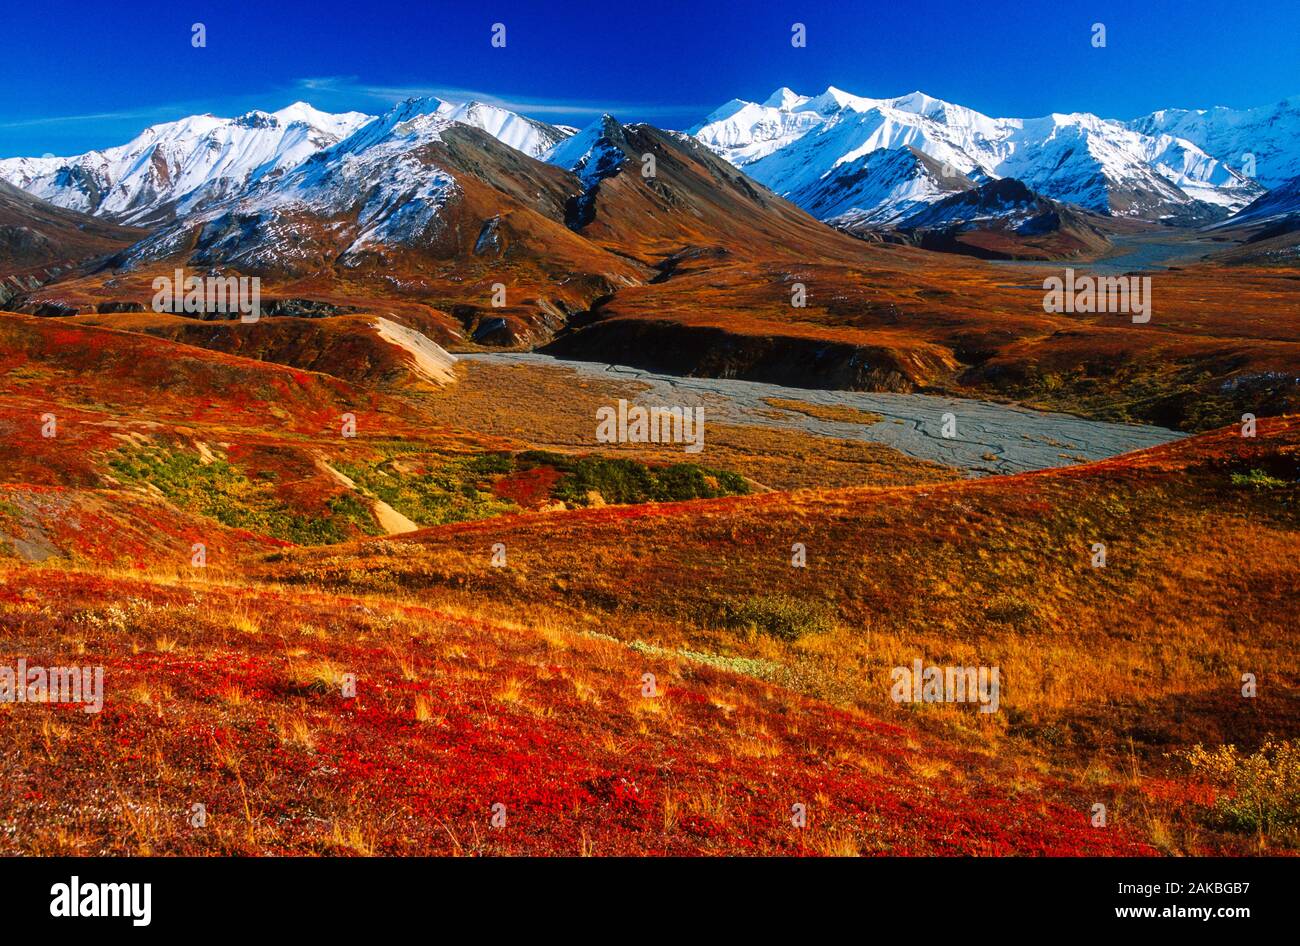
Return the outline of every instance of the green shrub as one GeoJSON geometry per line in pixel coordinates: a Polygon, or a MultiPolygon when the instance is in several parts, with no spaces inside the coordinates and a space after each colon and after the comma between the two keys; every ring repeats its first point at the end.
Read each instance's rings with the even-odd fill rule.
{"type": "Polygon", "coordinates": [[[481,481],[494,473],[510,472],[513,465],[509,454],[484,454],[477,456],[447,460],[434,470],[416,474],[401,473],[388,461],[363,465],[339,463],[337,467],[366,493],[383,501],[422,527],[480,519],[518,510],[515,504],[478,488],[481,481]]]}
{"type": "Polygon", "coordinates": [[[570,503],[585,505],[589,491],[597,491],[607,503],[622,504],[677,501],[747,494],[749,489],[745,479],[736,473],[714,470],[689,463],[653,467],[639,461],[622,458],[584,457],[567,463],[562,469],[567,473],[554,489],[555,497],[570,503]]]}
{"type": "Polygon", "coordinates": [[[810,601],[781,593],[767,595],[751,596],[738,601],[727,601],[721,607],[723,624],[731,628],[755,631],[784,641],[795,641],[809,634],[829,631],[833,625],[828,607],[824,603],[810,601]]]}
{"type": "Polygon", "coordinates": [[[122,480],[151,484],[178,508],[212,518],[224,525],[306,545],[329,544],[345,541],[352,536],[349,524],[367,534],[379,534],[367,504],[352,495],[337,496],[329,502],[330,516],[304,515],[293,512],[278,499],[271,484],[263,478],[251,480],[238,468],[223,460],[214,460],[205,464],[197,454],[170,451],[158,448],[119,451],[109,462],[109,466],[122,480]]]}
{"type": "Polygon", "coordinates": [[[1282,488],[1288,485],[1286,481],[1271,475],[1261,469],[1253,469],[1246,473],[1231,473],[1231,482],[1238,487],[1249,487],[1257,490],[1282,488]]]}
{"type": "Polygon", "coordinates": [[[1266,835],[1300,826],[1300,740],[1274,741],[1270,739],[1255,753],[1243,756],[1234,745],[1224,745],[1210,751],[1198,745],[1180,754],[1193,770],[1224,790],[1216,802],[1216,808],[1230,826],[1266,835]]]}

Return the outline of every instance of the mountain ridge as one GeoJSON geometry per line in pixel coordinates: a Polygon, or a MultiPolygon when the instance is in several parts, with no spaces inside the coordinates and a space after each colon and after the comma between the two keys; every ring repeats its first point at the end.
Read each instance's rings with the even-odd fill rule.
{"type": "Polygon", "coordinates": [[[378,117],[359,112],[331,114],[300,101],[275,112],[254,110],[230,119],[204,113],[150,126],[126,144],[69,157],[13,158],[0,160],[0,179],[61,207],[129,225],[163,226],[238,196],[261,183],[293,172],[306,162],[345,140],[367,141],[354,135],[368,128],[371,139],[387,133],[394,116],[434,114],[446,120],[481,128],[511,147],[536,157],[565,137],[566,130],[476,100],[458,104],[430,97],[408,99],[378,117]]]}
{"type": "MultiPolygon", "coordinates": [[[[1160,132],[1147,134],[1124,123],[1085,113],[1057,113],[1033,119],[994,118],[918,91],[888,99],[864,98],[833,87],[816,96],[803,96],[782,86],[761,105],[738,99],[725,103],[689,132],[761,183],[805,206],[836,204],[835,216],[858,210],[870,214],[879,209],[870,199],[880,183],[869,179],[837,194],[834,176],[840,167],[882,149],[912,148],[976,182],[1012,176],[1049,198],[1108,215],[1173,222],[1212,222],[1240,209],[1264,191],[1262,187],[1190,141],[1160,132]]],[[[929,201],[947,196],[931,193],[929,201]]]]}

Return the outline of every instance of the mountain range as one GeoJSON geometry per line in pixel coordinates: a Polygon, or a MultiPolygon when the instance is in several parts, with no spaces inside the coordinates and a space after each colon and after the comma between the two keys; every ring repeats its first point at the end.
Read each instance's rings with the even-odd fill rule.
{"type": "MultiPolygon", "coordinates": [[[[380,115],[324,113],[305,103],[228,119],[204,114],[150,127],[127,144],[68,158],[13,158],[0,161],[12,264],[65,268],[78,258],[104,260],[121,272],[172,259],[303,278],[323,273],[350,273],[416,293],[488,280],[495,260],[509,257],[520,295],[555,328],[569,312],[613,290],[689,269],[708,254],[750,255],[758,244],[844,258],[832,232],[990,258],[1060,259],[1104,253],[1110,231],[1129,222],[1200,226],[1283,239],[1266,250],[1289,255],[1299,212],[1294,172],[1300,165],[1300,97],[1259,109],[1165,110],[1126,123],[1080,112],[1029,119],[993,118],[918,92],[890,99],[863,98],[832,88],[812,97],[781,87],[761,104],[732,99],[686,133],[620,123],[606,114],[582,129],[547,124],[494,105],[413,97],[380,115]]],[[[532,331],[499,312],[513,338],[532,331]]]]}
{"type": "Polygon", "coordinates": [[[1205,223],[1226,217],[1258,197],[1266,187],[1238,170],[1243,144],[1257,139],[1269,183],[1286,176],[1300,152],[1295,142],[1300,120],[1292,101],[1269,111],[1213,110],[1179,122],[1172,111],[1125,123],[1085,113],[1057,114],[1032,119],[996,118],[916,92],[891,99],[863,98],[832,87],[811,98],[781,87],[761,104],[737,99],[722,105],[690,132],[757,180],[832,223],[892,225],[916,205],[938,201],[972,184],[1014,177],[1043,196],[1102,214],[1174,223],[1205,223]],[[1178,132],[1195,124],[1196,137],[1215,147],[1211,153],[1178,132]],[[1277,130],[1278,114],[1291,126],[1290,141],[1277,130]]]}
{"type": "Polygon", "coordinates": [[[129,225],[157,225],[196,212],[278,178],[368,125],[368,136],[353,142],[352,152],[357,153],[359,142],[374,141],[406,112],[434,113],[442,118],[481,128],[516,149],[536,158],[573,129],[559,129],[484,103],[455,104],[427,98],[416,109],[406,102],[377,121],[375,116],[354,112],[329,114],[300,101],[276,112],[253,111],[231,120],[202,114],[150,127],[127,144],[70,158],[44,157],[0,160],[0,179],[64,208],[84,212],[129,225]]]}

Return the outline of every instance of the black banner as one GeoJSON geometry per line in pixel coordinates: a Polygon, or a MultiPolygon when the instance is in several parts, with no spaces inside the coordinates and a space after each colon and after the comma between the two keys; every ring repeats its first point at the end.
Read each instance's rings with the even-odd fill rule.
{"type": "Polygon", "coordinates": [[[1047,929],[1133,928],[1145,931],[1203,929],[1229,935],[1261,920],[1272,926],[1294,917],[1298,863],[1293,859],[608,859],[256,859],[136,859],[102,860],[52,858],[0,860],[0,895],[8,928],[63,927],[91,935],[112,930],[130,937],[185,932],[295,931],[307,923],[339,932],[399,929],[440,917],[439,922],[467,921],[497,932],[517,925],[522,935],[595,923],[612,932],[630,922],[663,932],[690,910],[692,928],[735,932],[782,922],[812,929],[916,926],[916,933],[987,929],[987,924],[1032,919],[1047,929]]]}

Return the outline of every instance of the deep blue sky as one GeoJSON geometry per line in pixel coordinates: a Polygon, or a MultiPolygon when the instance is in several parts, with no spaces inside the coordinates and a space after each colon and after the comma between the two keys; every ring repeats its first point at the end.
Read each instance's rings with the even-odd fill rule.
{"type": "Polygon", "coordinates": [[[761,100],[781,84],[811,95],[833,85],[861,95],[883,97],[918,90],[995,115],[1026,116],[1077,110],[1126,119],[1165,106],[1257,105],[1300,94],[1300,2],[1296,0],[985,0],[833,0],[641,0],[498,2],[344,0],[122,0],[118,3],[0,0],[6,44],[0,60],[0,155],[69,154],[125,142],[146,125],[198,112],[234,115],[255,107],[273,110],[300,98],[327,110],[379,111],[408,94],[489,98],[550,121],[584,124],[600,112],[682,129],[731,97],[761,100]],[[808,48],[791,48],[789,26],[799,20],[808,26],[808,48]],[[507,48],[491,49],[488,31],[496,20],[507,25],[507,48]],[[1108,48],[1091,48],[1090,26],[1097,21],[1107,24],[1108,48]],[[193,22],[208,26],[207,49],[190,47],[193,22]]]}

